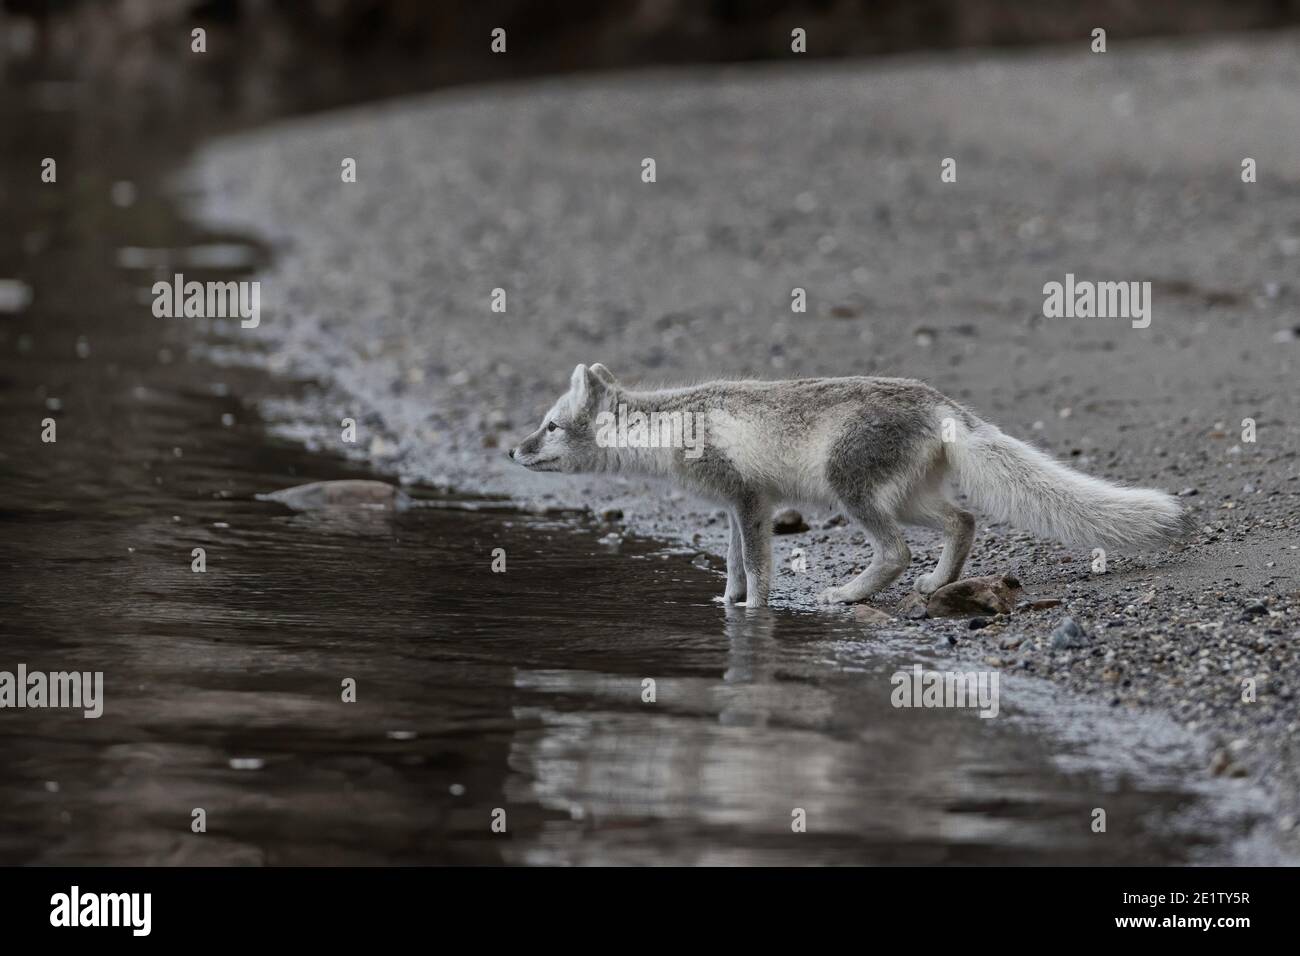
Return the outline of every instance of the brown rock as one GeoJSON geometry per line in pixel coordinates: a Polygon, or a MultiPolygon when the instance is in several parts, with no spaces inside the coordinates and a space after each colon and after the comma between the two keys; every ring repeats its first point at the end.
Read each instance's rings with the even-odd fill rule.
{"type": "Polygon", "coordinates": [[[1020,588],[1018,580],[1010,575],[997,575],[961,580],[945,586],[930,595],[926,607],[929,617],[940,617],[971,616],[1010,613],[1016,602],[1020,588]]]}

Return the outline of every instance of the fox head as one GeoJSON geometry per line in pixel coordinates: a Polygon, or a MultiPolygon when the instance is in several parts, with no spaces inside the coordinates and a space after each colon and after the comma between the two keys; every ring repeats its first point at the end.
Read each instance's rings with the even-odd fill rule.
{"type": "Polygon", "coordinates": [[[568,391],[552,407],[544,417],[540,426],[508,453],[511,459],[532,471],[577,473],[601,471],[606,463],[608,451],[597,443],[597,414],[609,407],[612,393],[617,384],[612,374],[601,364],[586,365],[578,364],[572,374],[568,391]]]}

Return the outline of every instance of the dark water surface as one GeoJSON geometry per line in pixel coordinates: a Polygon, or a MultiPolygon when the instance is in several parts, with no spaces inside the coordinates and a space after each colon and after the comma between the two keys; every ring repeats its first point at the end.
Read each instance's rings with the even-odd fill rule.
{"type": "MultiPolygon", "coordinates": [[[[0,863],[1146,863],[1228,859],[1256,815],[1243,791],[1197,781],[1203,760],[1177,731],[1158,722],[1069,702],[1031,681],[1003,680],[1000,717],[983,721],[969,711],[892,708],[890,674],[918,662],[947,669],[945,656],[832,615],[726,610],[713,602],[722,577],[650,541],[602,542],[603,528],[533,516],[420,508],[400,514],[295,514],[254,495],[314,479],[359,476],[357,467],[269,438],[250,401],[290,386],[205,362],[203,343],[221,339],[223,329],[193,320],[155,320],[145,293],[159,273],[123,249],[184,250],[219,242],[247,254],[245,271],[185,269],[187,278],[245,277],[265,256],[256,245],[184,224],[151,181],[138,183],[132,203],[109,203],[113,182],[129,173],[83,143],[59,190],[5,190],[0,279],[19,279],[32,290],[32,303],[0,315],[0,669],[104,671],[105,715],[90,721],[76,711],[0,709],[0,863]],[[57,420],[58,442],[40,441],[43,418],[57,420]],[[193,548],[206,549],[206,573],[191,571],[193,548]],[[206,811],[207,833],[190,831],[195,808],[206,811]],[[491,571],[493,549],[506,551],[507,572],[491,571]],[[1108,814],[1105,834],[1090,829],[1096,807],[1108,814]],[[347,678],[356,682],[356,703],[340,700],[347,678]],[[655,680],[656,701],[642,701],[644,680],[655,680]],[[494,810],[504,810],[506,832],[493,832],[494,810]],[[805,813],[807,833],[792,832],[795,812],[805,813]]],[[[26,142],[10,127],[4,161],[7,183],[32,176],[47,145],[26,142]]]]}

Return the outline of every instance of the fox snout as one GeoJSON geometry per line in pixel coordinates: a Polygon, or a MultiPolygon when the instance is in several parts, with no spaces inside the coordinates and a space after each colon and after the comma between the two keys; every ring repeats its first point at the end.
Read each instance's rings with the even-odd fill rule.
{"type": "Polygon", "coordinates": [[[536,454],[526,453],[522,446],[515,446],[507,451],[507,456],[513,461],[527,468],[536,454]]]}
{"type": "Polygon", "coordinates": [[[512,461],[532,471],[552,471],[561,470],[558,466],[560,456],[554,448],[547,446],[542,434],[541,430],[531,435],[509,450],[507,454],[512,461]]]}
{"type": "Polygon", "coordinates": [[[509,449],[508,454],[511,460],[526,466],[530,459],[537,456],[542,442],[539,432],[533,432],[523,438],[515,445],[509,449]]]}

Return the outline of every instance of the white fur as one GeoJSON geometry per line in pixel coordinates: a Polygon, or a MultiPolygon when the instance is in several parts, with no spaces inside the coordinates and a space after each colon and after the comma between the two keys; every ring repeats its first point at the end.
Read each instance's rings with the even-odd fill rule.
{"type": "Polygon", "coordinates": [[[996,520],[1015,524],[1040,536],[1079,546],[1137,546],[1165,544],[1183,530],[1183,511],[1173,496],[1156,490],[1124,487],[1075,471],[1033,447],[1005,434],[991,424],[982,423],[970,430],[958,425],[956,440],[945,445],[946,455],[959,488],[968,496],[975,507],[996,520]]]}

